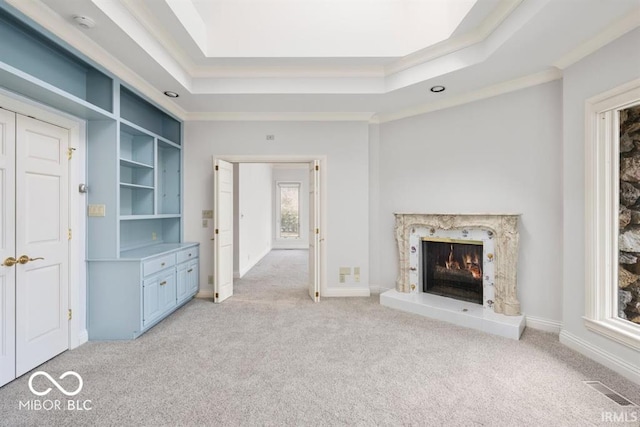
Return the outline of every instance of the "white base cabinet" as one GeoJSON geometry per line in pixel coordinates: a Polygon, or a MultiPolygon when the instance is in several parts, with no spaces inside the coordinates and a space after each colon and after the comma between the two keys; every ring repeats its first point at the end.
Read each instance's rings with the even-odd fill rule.
{"type": "Polygon", "coordinates": [[[133,339],[139,336],[192,298],[198,292],[199,246],[195,243],[178,243],[174,244],[164,244],[123,252],[118,260],[93,260],[89,262],[89,284],[88,294],[89,339],[94,340],[120,340],[133,339]]]}

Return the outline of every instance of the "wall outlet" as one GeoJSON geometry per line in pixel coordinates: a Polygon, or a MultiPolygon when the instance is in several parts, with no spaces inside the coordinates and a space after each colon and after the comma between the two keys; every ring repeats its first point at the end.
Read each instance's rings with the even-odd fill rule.
{"type": "Polygon", "coordinates": [[[208,226],[208,221],[207,219],[203,219],[202,222],[202,226],[203,228],[207,228],[208,226]]]}
{"type": "Polygon", "coordinates": [[[208,284],[213,285],[213,275],[209,275],[208,278],[208,284]]]}
{"type": "Polygon", "coordinates": [[[354,281],[356,282],[360,282],[360,267],[354,267],[354,281]]]}
{"type": "Polygon", "coordinates": [[[340,274],[339,277],[339,283],[345,283],[345,276],[344,274],[340,274]]]}
{"type": "Polygon", "coordinates": [[[269,134],[267,135],[266,136],[266,140],[271,141],[275,140],[275,135],[269,134]]]}
{"type": "Polygon", "coordinates": [[[152,239],[153,241],[157,240],[157,234],[156,232],[152,232],[152,239]]]}
{"type": "Polygon", "coordinates": [[[88,216],[91,217],[105,217],[106,205],[102,204],[91,204],[89,205],[88,206],[88,216]]]}
{"type": "Polygon", "coordinates": [[[202,213],[202,218],[205,219],[213,219],[213,210],[203,210],[202,213]]]}

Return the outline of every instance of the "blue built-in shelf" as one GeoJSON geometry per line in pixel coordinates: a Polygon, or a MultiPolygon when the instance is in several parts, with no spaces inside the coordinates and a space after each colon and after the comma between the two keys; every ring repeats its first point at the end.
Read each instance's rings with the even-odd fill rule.
{"type": "Polygon", "coordinates": [[[122,118],[143,128],[147,131],[159,136],[179,145],[181,142],[181,127],[180,122],[160,110],[146,101],[129,89],[122,87],[120,93],[120,110],[122,118]]]}
{"type": "Polygon", "coordinates": [[[122,158],[120,158],[120,166],[135,168],[149,169],[153,169],[153,166],[151,165],[138,162],[122,158]]]}
{"type": "Polygon", "coordinates": [[[89,339],[129,339],[137,337],[194,296],[198,289],[199,252],[198,244],[182,242],[182,123],[132,89],[125,87],[121,81],[13,8],[6,1],[0,0],[0,92],[13,92],[86,120],[87,183],[91,189],[86,196],[88,205],[104,206],[104,216],[87,218],[87,312],[89,339]]]}
{"type": "Polygon", "coordinates": [[[48,104],[84,118],[98,118],[111,115],[114,111],[113,90],[113,79],[85,61],[58,45],[49,38],[38,32],[4,10],[0,8],[0,84],[10,90],[48,104]]]}

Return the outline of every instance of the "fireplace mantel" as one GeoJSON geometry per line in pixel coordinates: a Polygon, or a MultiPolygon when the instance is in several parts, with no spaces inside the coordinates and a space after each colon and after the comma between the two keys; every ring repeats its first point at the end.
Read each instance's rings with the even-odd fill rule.
{"type": "Polygon", "coordinates": [[[520,304],[517,297],[517,268],[519,236],[518,231],[518,221],[521,214],[445,214],[395,213],[395,231],[399,254],[399,272],[396,284],[396,291],[406,293],[415,291],[416,285],[410,282],[410,235],[418,230],[423,230],[432,234],[439,230],[458,230],[477,229],[486,230],[493,241],[495,249],[494,259],[495,267],[493,312],[513,316],[520,315],[520,304]]]}

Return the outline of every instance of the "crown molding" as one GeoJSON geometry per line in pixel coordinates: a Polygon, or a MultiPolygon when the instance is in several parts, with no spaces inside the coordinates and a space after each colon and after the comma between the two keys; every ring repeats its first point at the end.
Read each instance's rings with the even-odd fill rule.
{"type": "MultiPolygon", "coordinates": [[[[190,79],[197,68],[196,64],[182,47],[167,33],[162,26],[148,10],[144,2],[137,0],[120,0],[120,2],[132,17],[141,24],[144,28],[161,46],[166,52],[184,71],[188,75],[190,79]]],[[[96,6],[98,2],[104,2],[104,0],[91,0],[96,6]]],[[[122,26],[119,21],[114,21],[118,26],[122,26]]],[[[175,10],[167,3],[175,15],[175,10]]],[[[112,1],[107,2],[111,4],[116,3],[112,1]]],[[[140,46],[140,41],[135,40],[140,46]]]]}
{"type": "Polygon", "coordinates": [[[193,112],[187,114],[185,120],[192,121],[288,121],[292,122],[309,121],[360,121],[369,122],[375,113],[371,112],[275,112],[193,112]]]}
{"type": "Polygon", "coordinates": [[[170,43],[165,40],[159,40],[155,38],[156,34],[149,32],[148,27],[154,27],[148,22],[142,22],[140,18],[133,15],[128,7],[135,7],[126,1],[98,0],[90,0],[98,8],[128,35],[142,49],[160,66],[166,70],[178,83],[188,90],[191,90],[192,80],[190,73],[174,55],[174,53],[167,49],[163,43],[170,43]]]}
{"type": "Polygon", "coordinates": [[[500,4],[494,10],[474,31],[444,40],[441,42],[405,56],[393,62],[385,67],[385,76],[387,76],[403,71],[465,48],[482,42],[488,38],[502,23],[524,0],[501,0],[500,4]]]}
{"type": "Polygon", "coordinates": [[[205,24],[194,5],[192,1],[172,0],[164,0],[164,1],[185,29],[200,51],[205,57],[208,50],[207,30],[205,24]],[[188,22],[188,26],[184,24],[188,22]]]}
{"type": "MultiPolygon", "coordinates": [[[[384,65],[326,65],[291,65],[283,67],[279,65],[265,66],[227,66],[217,65],[199,66],[193,70],[191,76],[195,79],[219,79],[230,78],[234,79],[243,78],[385,78],[384,65]]],[[[330,61],[331,57],[326,59],[330,61]]]]}
{"type": "MultiPolygon", "coordinates": [[[[323,67],[308,65],[269,66],[209,65],[197,64],[172,38],[156,21],[145,6],[134,0],[90,0],[95,4],[128,34],[140,33],[140,29],[134,29],[121,13],[125,10],[149,34],[158,40],[154,43],[141,33],[141,37],[131,36],[134,41],[146,51],[175,78],[188,88],[190,79],[242,78],[291,78],[295,77],[312,78],[369,78],[373,77],[384,78],[474,45],[478,44],[487,39],[524,0],[501,0],[497,7],[484,20],[476,30],[444,41],[402,57],[380,58],[385,64],[356,66],[352,65],[335,65],[323,67]]],[[[164,0],[180,22],[184,24],[176,12],[174,0],[164,0]]],[[[189,28],[185,28],[202,51],[201,43],[194,39],[189,28]]],[[[323,58],[330,61],[332,58],[323,58]]]]}
{"type": "Polygon", "coordinates": [[[563,70],[577,62],[630,31],[636,28],[640,27],[640,6],[632,12],[609,26],[598,34],[575,48],[554,62],[553,65],[559,69],[563,70]]]}
{"type": "Polygon", "coordinates": [[[37,1],[5,0],[9,5],[26,16],[74,49],[109,72],[114,76],[125,82],[178,118],[183,120],[187,112],[163,95],[157,89],[95,42],[88,37],[80,30],[73,26],[59,15],[42,3],[37,1]]]}
{"type": "Polygon", "coordinates": [[[390,113],[382,113],[377,115],[380,124],[445,109],[496,96],[552,81],[557,80],[562,78],[562,71],[554,68],[490,86],[474,91],[433,102],[424,104],[390,113]]]}

